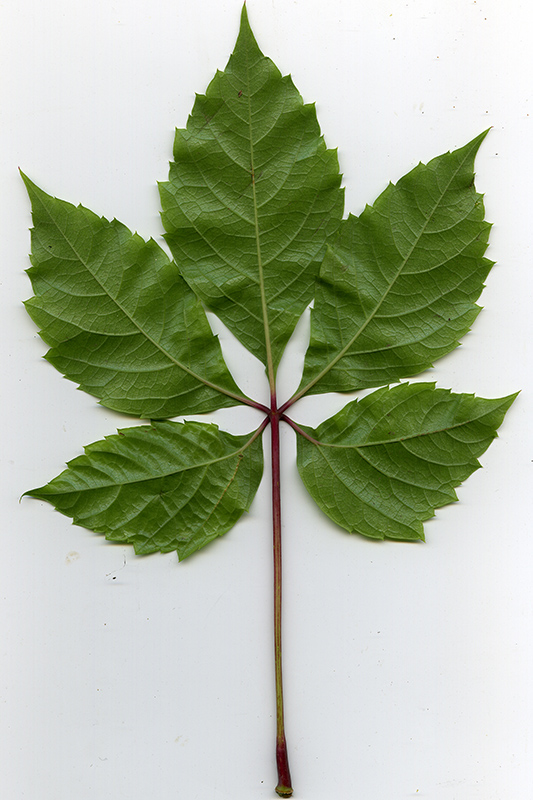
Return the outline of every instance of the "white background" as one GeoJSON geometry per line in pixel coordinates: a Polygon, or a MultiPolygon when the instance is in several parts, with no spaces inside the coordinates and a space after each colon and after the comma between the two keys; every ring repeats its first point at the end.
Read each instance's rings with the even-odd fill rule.
{"type": "MultiPolygon", "coordinates": [[[[54,477],[87,444],[133,422],[99,406],[41,359],[46,349],[20,303],[32,293],[26,275],[31,215],[17,166],[51,194],[88,207],[161,242],[156,180],[165,180],[175,125],[183,126],[193,102],[234,48],[241,0],[49,0],[43,3],[15,0],[1,4],[3,98],[1,102],[2,460],[1,706],[0,795],[7,800],[176,800],[259,800],[274,795],[274,699],[271,631],[271,556],[268,482],[264,482],[249,514],[223,538],[180,565],[175,554],[142,557],[73,525],[46,504],[18,496],[54,477]]],[[[533,15],[529,3],[494,0],[335,0],[248,0],[249,17],[262,50],[291,75],[306,101],[314,101],[328,146],[337,147],[346,185],[346,209],[355,213],[417,163],[462,145],[492,125],[477,159],[477,187],[486,194],[487,217],[494,222],[489,255],[496,262],[481,300],[484,310],[461,347],[421,377],[453,389],[493,397],[523,389],[478,471],[459,489],[460,502],[442,509],[426,527],[427,544],[378,543],[342,533],[313,506],[296,474],[292,431],[283,436],[286,717],[295,796],[307,800],[339,799],[530,800],[533,666],[531,500],[531,367],[533,116],[531,46],[533,15]]],[[[262,368],[221,331],[228,362],[245,391],[267,400],[262,368]]],[[[302,321],[279,372],[282,400],[298,383],[308,330],[302,321]]],[[[299,422],[314,424],[346,403],[346,397],[305,398],[293,412],[299,422]]],[[[232,432],[246,432],[258,423],[254,410],[228,410],[211,416],[232,432]]]]}

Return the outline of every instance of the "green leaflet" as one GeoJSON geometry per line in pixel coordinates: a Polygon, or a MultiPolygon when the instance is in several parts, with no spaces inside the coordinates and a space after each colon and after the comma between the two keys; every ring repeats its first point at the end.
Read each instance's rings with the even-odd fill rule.
{"type": "Polygon", "coordinates": [[[455,488],[480,466],[477,458],[488,448],[516,395],[492,400],[465,394],[455,394],[428,383],[404,384],[389,389],[384,387],[349,405],[315,429],[303,429],[314,441],[298,436],[298,469],[308,491],[323,511],[338,524],[349,531],[371,537],[410,540],[424,538],[422,522],[433,516],[435,509],[456,500],[455,488]]]}
{"type": "Polygon", "coordinates": [[[32,234],[32,266],[28,271],[36,295],[26,302],[26,308],[41,330],[41,336],[51,347],[46,357],[62,373],[109,408],[143,418],[164,418],[189,413],[198,413],[235,405],[242,396],[223,360],[218,340],[212,333],[203,308],[161,248],[152,240],[146,242],[116,220],[110,222],[81,206],[77,207],[47,195],[23,175],[32,203],[34,227],[32,234]]]}
{"type": "Polygon", "coordinates": [[[313,105],[305,105],[289,77],[282,77],[276,66],[260,52],[249,25],[244,7],[237,44],[224,72],[218,72],[204,95],[198,96],[185,130],[177,130],[169,181],[160,185],[166,239],[183,276],[209,308],[214,311],[243,344],[273,372],[296,323],[313,296],[314,280],[324,253],[326,240],[336,232],[344,209],[336,152],[327,150],[320,133],[313,105]]]}
{"type": "Polygon", "coordinates": [[[312,317],[311,336],[300,389],[310,393],[349,391],[392,383],[425,370],[437,359],[454,349],[479,312],[476,302],[492,263],[483,257],[491,225],[484,221],[483,199],[475,192],[473,166],[476,153],[486,132],[462,148],[436,158],[426,166],[421,164],[394,185],[390,184],[372,207],[367,207],[359,218],[351,216],[343,223],[338,237],[330,246],[321,268],[312,317]]]}
{"type": "Polygon", "coordinates": [[[138,554],[177,551],[182,560],[230,529],[251,504],[262,477],[263,463],[260,429],[254,434],[236,436],[220,431],[216,425],[193,422],[181,423],[167,421],[125,429],[85,448],[85,454],[70,461],[66,470],[44,487],[28,491],[27,495],[48,501],[77,524],[103,534],[112,541],[132,544],[138,554]]]}

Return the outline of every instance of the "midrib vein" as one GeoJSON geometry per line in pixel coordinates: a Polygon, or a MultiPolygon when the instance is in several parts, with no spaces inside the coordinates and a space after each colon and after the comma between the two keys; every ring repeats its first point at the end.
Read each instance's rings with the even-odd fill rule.
{"type": "Polygon", "coordinates": [[[250,75],[250,67],[247,53],[246,61],[247,100],[251,172],[253,209],[259,281],[261,302],[265,340],[267,372],[271,394],[275,394],[275,377],[271,345],[267,302],[265,288],[259,226],[259,220],[255,178],[254,144],[253,143],[251,98],[250,75]]]}
{"type": "Polygon", "coordinates": [[[427,436],[443,433],[480,421],[485,415],[483,414],[468,420],[446,425],[446,426],[432,430],[428,430],[405,435],[379,441],[363,442],[359,444],[348,444],[344,445],[319,441],[316,442],[318,446],[330,447],[342,449],[354,449],[358,450],[361,448],[370,447],[402,442],[427,436]]]}
{"type": "MultiPolygon", "coordinates": [[[[94,491],[105,488],[129,486],[166,478],[180,473],[203,468],[207,469],[214,464],[239,456],[245,452],[248,447],[252,445],[265,428],[267,424],[263,423],[251,436],[249,440],[240,448],[230,453],[217,458],[197,463],[175,468],[168,472],[162,472],[158,474],[130,480],[109,480],[94,486],[79,487],[75,488],[70,487],[61,491],[55,490],[53,494],[65,494],[80,493],[88,491],[94,491]]],[[[103,455],[107,455],[107,452],[97,451],[103,455]]],[[[92,469],[100,471],[98,465],[92,469]]],[[[27,494],[31,495],[33,493],[29,492],[27,494]]]]}

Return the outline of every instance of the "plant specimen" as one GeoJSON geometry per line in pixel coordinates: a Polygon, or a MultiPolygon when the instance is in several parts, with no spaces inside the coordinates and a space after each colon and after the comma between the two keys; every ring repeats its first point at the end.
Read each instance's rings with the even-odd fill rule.
{"type": "Polygon", "coordinates": [[[376,539],[423,540],[423,523],[440,507],[457,499],[454,489],[479,466],[478,458],[491,442],[514,398],[484,399],[402,379],[416,376],[455,348],[480,311],[475,302],[493,263],[484,257],[490,227],[474,185],[473,162],[485,132],[460,149],[417,166],[358,216],[343,217],[343,193],[336,152],[326,148],[312,105],[304,104],[296,88],[258,48],[243,8],[239,38],[225,71],[217,73],[204,95],[198,96],[185,130],[177,130],[169,180],[160,185],[163,224],[174,261],[152,240],[145,241],[121,224],[49,196],[23,175],[33,208],[31,279],[35,295],[25,304],[50,349],[45,357],[61,372],[110,409],[150,421],[89,445],[58,478],[26,494],[48,501],[77,524],[134,547],[141,554],[176,551],[182,560],[229,530],[252,503],[263,474],[262,433],[270,429],[274,568],[274,605],[278,794],[288,798],[292,793],[284,725],[281,646],[281,580],[280,423],[289,424],[298,436],[298,469],[306,488],[322,510],[342,529],[376,539]],[[265,365],[270,391],[269,406],[246,396],[233,379],[203,309],[213,311],[245,347],[265,365]],[[300,386],[290,399],[276,397],[276,373],[282,353],[302,313],[312,302],[311,333],[300,386]],[[297,423],[291,409],[304,395],[374,389],[313,429],[297,423]],[[263,423],[248,435],[234,436],[209,423],[171,420],[240,404],[263,411],[263,423]]]}

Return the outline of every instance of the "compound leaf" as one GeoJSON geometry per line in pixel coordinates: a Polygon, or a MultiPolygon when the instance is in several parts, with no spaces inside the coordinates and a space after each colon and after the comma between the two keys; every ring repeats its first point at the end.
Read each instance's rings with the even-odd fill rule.
{"type": "Polygon", "coordinates": [[[29,491],[27,495],[52,503],[58,511],[72,518],[74,523],[103,534],[112,541],[132,544],[138,554],[177,551],[181,560],[228,531],[250,505],[262,478],[263,462],[260,428],[253,434],[238,437],[222,431],[214,424],[164,421],[125,429],[85,448],[85,454],[69,462],[65,471],[45,486],[29,491]]]}
{"type": "Polygon", "coordinates": [[[32,203],[34,227],[32,231],[32,266],[28,271],[36,295],[25,303],[27,310],[41,329],[41,336],[51,347],[46,357],[64,375],[112,409],[145,418],[161,418],[202,412],[235,405],[242,396],[223,360],[218,339],[213,335],[201,304],[161,248],[152,240],[146,242],[115,219],[110,222],[81,206],[77,207],[48,195],[23,175],[32,203]]]}
{"type": "MultiPolygon", "coordinates": [[[[301,386],[282,412],[307,392],[348,391],[388,384],[423,370],[456,346],[479,312],[476,302],[492,264],[484,256],[490,227],[474,185],[473,162],[485,132],[461,149],[420,165],[384,191],[372,207],[341,222],[343,199],[336,153],[326,149],[312,105],[305,105],[291,80],[260,52],[243,8],[239,37],[225,71],[217,73],[204,95],[198,95],[186,129],[177,131],[169,181],[160,185],[166,238],[177,261],[172,263],[153,240],[146,242],[123,225],[47,195],[24,176],[33,207],[31,280],[36,294],[25,305],[51,347],[46,357],[69,378],[112,409],[152,419],[209,411],[243,402],[270,411],[241,393],[224,363],[217,338],[212,334],[201,302],[205,302],[267,367],[274,399],[276,365],[303,309],[314,298],[311,333],[301,386]]],[[[428,384],[383,389],[348,406],[316,430],[304,429],[298,445],[298,465],[305,484],[322,509],[343,527],[376,538],[422,539],[422,522],[455,496],[454,488],[479,466],[476,458],[487,448],[514,397],[492,400],[452,394],[428,384]]],[[[118,541],[131,541],[139,552],[177,549],[182,557],[223,531],[248,507],[263,469],[258,434],[239,438],[199,423],[161,423],[150,428],[132,428],[93,445],[51,484],[27,494],[48,499],[78,522],[118,541]]]]}
{"type": "Polygon", "coordinates": [[[207,306],[214,311],[243,344],[273,372],[298,319],[313,297],[315,278],[325,250],[325,242],[336,231],[343,213],[343,197],[336,153],[326,148],[317,123],[314,105],[305,105],[289,77],[282,77],[276,66],[261,53],[249,26],[245,7],[236,47],[224,72],[218,72],[204,95],[198,95],[185,130],[177,130],[169,181],[160,185],[166,239],[185,279],[207,306]]]}
{"type": "Polygon", "coordinates": [[[298,469],[307,489],[322,510],[343,529],[375,539],[423,540],[423,524],[438,508],[457,499],[454,489],[480,466],[478,459],[489,445],[516,395],[491,400],[451,392],[427,383],[388,385],[419,373],[456,347],[478,314],[476,302],[492,263],[484,257],[490,226],[484,219],[483,200],[474,187],[474,159],[485,133],[462,148],[418,166],[385,192],[358,217],[343,219],[343,193],[336,152],[325,147],[313,105],[305,104],[294,86],[258,48],[243,7],[239,37],[224,72],[218,72],[203,95],[198,95],[185,129],[177,131],[168,181],[160,185],[163,223],[174,263],[153,240],[145,241],[121,224],[47,195],[24,176],[33,207],[31,279],[35,294],[25,305],[50,347],[47,358],[67,377],[114,410],[158,421],[148,426],[130,427],[91,445],[50,483],[25,494],[47,501],[78,524],[117,542],[132,544],[138,554],[177,551],[181,560],[229,530],[251,505],[263,472],[261,433],[271,424],[271,447],[278,795],[292,795],[283,720],[281,673],[281,581],[280,420],[298,431],[298,469]],[[244,396],[228,371],[202,305],[210,308],[266,367],[270,389],[270,408],[244,396]],[[311,334],[300,388],[284,405],[277,406],[275,374],[281,355],[303,311],[312,301],[311,334]],[[384,386],[347,406],[315,429],[298,426],[286,413],[305,393],[344,392],[384,386]],[[266,416],[255,432],[236,437],[210,423],[165,421],[167,417],[204,413],[240,403],[262,410],[266,416]]]}
{"type": "Polygon", "coordinates": [[[475,192],[473,165],[475,156],[486,132],[461,149],[442,155],[426,165],[419,165],[394,185],[390,184],[371,208],[367,207],[358,219],[352,215],[343,223],[338,237],[330,246],[321,268],[312,315],[311,337],[299,393],[350,391],[393,383],[404,377],[413,376],[430,367],[434,361],[454,349],[472,324],[480,309],[475,303],[492,263],[484,257],[490,226],[484,219],[483,199],[475,192]]]}
{"type": "Polygon", "coordinates": [[[409,540],[424,539],[422,522],[433,516],[435,509],[456,500],[455,488],[480,466],[477,459],[488,447],[516,395],[497,399],[482,399],[469,394],[453,394],[430,383],[403,384],[392,388],[384,387],[357,401],[350,403],[316,429],[302,428],[307,436],[298,435],[298,468],[306,488],[322,510],[339,525],[349,531],[370,537],[409,540]]]}

